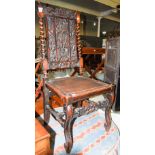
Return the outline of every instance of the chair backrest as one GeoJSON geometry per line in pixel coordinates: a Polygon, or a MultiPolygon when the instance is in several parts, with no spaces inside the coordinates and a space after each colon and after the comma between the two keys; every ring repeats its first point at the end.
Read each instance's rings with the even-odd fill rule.
{"type": "Polygon", "coordinates": [[[78,51],[77,32],[77,12],[75,11],[70,10],[53,6],[44,6],[44,10],[46,22],[46,43],[48,53],[48,57],[49,69],[70,68],[79,67],[79,55],[78,51]]]}
{"type": "Polygon", "coordinates": [[[120,101],[120,82],[119,84],[120,76],[120,38],[118,37],[114,37],[116,38],[110,38],[107,40],[106,47],[105,57],[104,72],[104,82],[112,84],[116,85],[115,86],[115,97],[113,105],[113,110],[116,110],[117,106],[118,106],[119,109],[120,101]]]}
{"type": "Polygon", "coordinates": [[[116,85],[117,85],[119,77],[120,63],[120,38],[118,37],[114,38],[110,38],[107,40],[106,49],[105,57],[104,72],[104,81],[108,83],[110,83],[116,85]]]}

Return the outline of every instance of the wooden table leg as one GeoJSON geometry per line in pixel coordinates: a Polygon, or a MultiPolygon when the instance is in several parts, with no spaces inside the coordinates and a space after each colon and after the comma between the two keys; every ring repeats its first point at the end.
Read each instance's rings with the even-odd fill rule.
{"type": "Polygon", "coordinates": [[[85,70],[90,74],[90,78],[93,78],[97,80],[96,75],[100,70],[104,64],[104,60],[102,60],[102,61],[95,70],[93,73],[92,71],[86,64],[85,66],[85,70]]]}
{"type": "Polygon", "coordinates": [[[96,78],[96,74],[100,71],[101,68],[104,64],[104,60],[101,61],[101,62],[95,70],[91,75],[90,78],[96,78]]]}
{"type": "Polygon", "coordinates": [[[65,142],[64,146],[67,153],[70,153],[73,145],[73,135],[72,131],[73,125],[73,109],[72,105],[68,105],[67,107],[64,107],[64,111],[66,115],[66,118],[64,126],[64,133],[66,142],[65,142]]]}
{"type": "Polygon", "coordinates": [[[79,72],[77,68],[74,68],[74,70],[72,74],[69,76],[74,76],[75,74],[79,72]]]}

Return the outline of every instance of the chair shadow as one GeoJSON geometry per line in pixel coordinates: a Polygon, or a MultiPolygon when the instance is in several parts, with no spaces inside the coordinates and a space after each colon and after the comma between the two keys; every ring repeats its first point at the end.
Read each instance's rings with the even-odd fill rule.
{"type": "Polygon", "coordinates": [[[49,126],[37,112],[35,112],[35,117],[45,128],[50,135],[50,143],[51,155],[54,155],[54,151],[55,141],[56,132],[49,126]]]}

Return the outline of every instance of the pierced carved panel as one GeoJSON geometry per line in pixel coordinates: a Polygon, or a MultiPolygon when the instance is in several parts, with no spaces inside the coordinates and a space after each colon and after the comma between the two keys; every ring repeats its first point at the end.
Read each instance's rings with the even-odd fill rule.
{"type": "Polygon", "coordinates": [[[56,7],[54,6],[46,6],[48,7],[44,6],[44,11],[46,15],[55,16],[57,16],[63,18],[75,19],[76,21],[76,12],[68,9],[56,7]]]}
{"type": "Polygon", "coordinates": [[[78,55],[77,51],[76,38],[76,12],[67,9],[54,7],[45,7],[46,22],[47,32],[47,43],[48,53],[49,67],[50,69],[65,68],[71,68],[78,67],[79,65],[78,55]]]}

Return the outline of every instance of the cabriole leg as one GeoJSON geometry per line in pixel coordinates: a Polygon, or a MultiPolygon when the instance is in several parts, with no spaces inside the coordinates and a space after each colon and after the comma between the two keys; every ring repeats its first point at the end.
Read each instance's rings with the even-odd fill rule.
{"type": "Polygon", "coordinates": [[[105,112],[105,122],[104,126],[106,131],[108,132],[111,126],[111,108],[110,107],[106,107],[105,112]]]}
{"type": "Polygon", "coordinates": [[[67,105],[69,106],[64,107],[64,111],[66,116],[64,127],[64,133],[66,142],[65,142],[64,146],[67,153],[70,153],[73,145],[73,135],[72,131],[73,125],[73,109],[72,105],[67,105]]]}
{"type": "Polygon", "coordinates": [[[111,120],[112,122],[111,113],[111,107],[114,101],[114,93],[112,92],[107,94],[106,95],[106,102],[107,102],[105,110],[105,122],[104,126],[106,131],[108,132],[111,126],[111,120]]]}

